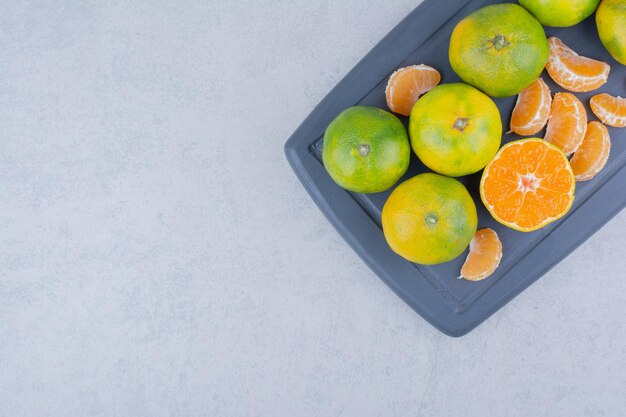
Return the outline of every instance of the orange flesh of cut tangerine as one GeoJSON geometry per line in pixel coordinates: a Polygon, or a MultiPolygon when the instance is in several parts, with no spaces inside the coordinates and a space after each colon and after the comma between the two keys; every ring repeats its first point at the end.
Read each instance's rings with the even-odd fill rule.
{"type": "Polygon", "coordinates": [[[613,127],[626,127],[626,98],[613,96],[603,93],[592,97],[590,101],[590,106],[593,113],[604,123],[613,127]]]}
{"type": "Polygon", "coordinates": [[[550,54],[546,69],[553,80],[559,85],[567,90],[577,92],[584,92],[591,91],[600,87],[607,81],[610,69],[610,67],[607,63],[578,55],[578,54],[566,45],[559,38],[551,37],[548,40],[550,54]]]}
{"type": "Polygon", "coordinates": [[[413,106],[421,95],[427,92],[437,85],[438,85],[441,79],[440,73],[436,69],[423,64],[400,68],[391,75],[387,84],[385,92],[387,104],[390,110],[396,113],[409,116],[413,106]]]}
{"type": "Polygon", "coordinates": [[[541,78],[537,78],[532,84],[518,95],[517,101],[511,117],[510,128],[512,132],[524,136],[534,135],[544,128],[547,122],[550,111],[552,99],[549,88],[541,78]]]}
{"type": "Polygon", "coordinates": [[[462,267],[461,272],[461,277],[471,281],[478,281],[486,278],[494,272],[500,263],[502,256],[502,245],[495,231],[489,228],[485,228],[477,231],[474,237],[470,243],[470,250],[465,262],[462,267]]]}
{"type": "Polygon", "coordinates": [[[611,145],[608,129],[602,123],[595,121],[591,121],[588,125],[584,139],[581,145],[572,158],[570,162],[577,181],[584,181],[592,178],[601,171],[608,161],[611,145]]]}
{"type": "Polygon", "coordinates": [[[480,189],[482,201],[495,219],[501,223],[517,230],[527,232],[541,228],[563,216],[570,208],[574,199],[575,180],[571,166],[565,155],[555,146],[541,139],[531,138],[511,142],[501,148],[494,158],[486,167],[481,178],[480,189]]]}
{"type": "Polygon", "coordinates": [[[556,93],[552,102],[550,114],[544,139],[560,148],[567,155],[575,152],[580,145],[584,137],[587,124],[587,116],[586,111],[581,101],[573,95],[569,93],[556,93]]]}

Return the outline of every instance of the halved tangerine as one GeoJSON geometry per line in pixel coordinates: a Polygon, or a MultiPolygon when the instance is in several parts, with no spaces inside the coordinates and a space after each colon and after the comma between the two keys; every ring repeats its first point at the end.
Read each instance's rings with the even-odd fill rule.
{"type": "Polygon", "coordinates": [[[626,127],[626,99],[619,96],[613,96],[603,93],[592,97],[590,101],[590,106],[593,113],[604,123],[613,127],[626,127]]]}
{"type": "Polygon", "coordinates": [[[568,212],[574,200],[575,181],[573,172],[569,162],[565,155],[560,149],[544,140],[537,138],[529,138],[511,142],[503,146],[484,170],[480,184],[481,198],[485,206],[497,221],[518,231],[529,232],[539,229],[560,218],[568,212]]]}
{"type": "Polygon", "coordinates": [[[576,97],[569,93],[556,93],[552,102],[550,114],[544,139],[549,142],[557,146],[567,155],[576,151],[580,145],[584,137],[587,124],[587,116],[586,111],[581,101],[576,97]]]}
{"type": "Polygon", "coordinates": [[[592,178],[603,169],[607,162],[610,153],[611,143],[608,130],[601,122],[593,121],[588,124],[585,136],[583,142],[570,161],[571,166],[577,181],[584,181],[592,178]]]}
{"type": "Polygon", "coordinates": [[[533,135],[540,131],[546,125],[550,111],[552,98],[548,87],[541,78],[537,78],[533,83],[518,95],[517,101],[511,117],[510,127],[511,131],[519,135],[526,136],[533,135]]]}
{"type": "Polygon", "coordinates": [[[412,108],[420,96],[439,84],[441,77],[439,72],[435,69],[423,64],[401,68],[394,72],[390,77],[385,90],[387,105],[391,111],[407,116],[409,116],[412,108]]]}
{"type": "Polygon", "coordinates": [[[576,92],[584,92],[591,91],[598,88],[606,82],[608,78],[610,67],[607,63],[578,55],[578,54],[566,45],[557,37],[550,37],[548,40],[550,55],[546,68],[552,79],[559,85],[565,89],[576,92]]]}
{"type": "Polygon", "coordinates": [[[469,253],[461,269],[460,277],[472,281],[478,281],[486,278],[492,274],[498,266],[502,257],[502,245],[495,231],[489,228],[485,228],[477,231],[470,243],[469,248],[469,253]]]}

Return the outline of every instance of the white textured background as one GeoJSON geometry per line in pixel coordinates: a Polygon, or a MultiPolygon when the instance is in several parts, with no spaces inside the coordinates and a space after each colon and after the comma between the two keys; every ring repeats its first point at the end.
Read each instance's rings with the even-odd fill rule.
{"type": "Polygon", "coordinates": [[[626,321],[623,316],[626,287],[626,211],[617,217],[566,260],[471,334],[458,340],[444,336],[423,321],[378,280],[339,237],[305,193],[285,161],[282,145],[300,122],[352,66],[420,1],[295,1],[52,1],[4,2],[0,6],[0,416],[286,416],[620,416],[626,408],[626,321]]]}

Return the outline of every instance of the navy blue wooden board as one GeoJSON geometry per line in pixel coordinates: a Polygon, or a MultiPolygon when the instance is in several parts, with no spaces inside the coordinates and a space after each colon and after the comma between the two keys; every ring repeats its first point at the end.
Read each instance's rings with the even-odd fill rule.
{"type": "MultiPolygon", "coordinates": [[[[432,325],[450,336],[461,336],[469,332],[564,258],[623,208],[626,204],[626,129],[608,128],[612,141],[611,155],[605,169],[591,181],[577,183],[574,206],[565,217],[547,227],[532,233],[518,232],[496,223],[481,203],[478,188],[481,173],[459,178],[468,188],[476,201],[479,217],[479,228],[490,227],[496,230],[503,244],[504,255],[500,266],[490,278],[477,283],[457,279],[467,251],[451,262],[434,266],[426,266],[410,263],[392,252],[385,241],[380,224],[381,209],[391,191],[368,195],[348,192],[335,184],[325,171],[321,161],[321,145],[326,127],[342,110],[355,105],[370,105],[386,109],[384,90],[389,75],[396,69],[408,65],[425,63],[440,71],[443,83],[461,81],[450,67],[447,54],[450,35],[456,23],[471,12],[485,5],[502,2],[485,0],[458,0],[450,1],[426,0],[412,12],[370,51],[319,104],[287,141],[285,151],[292,168],[312,198],[343,237],[379,277],[410,306],[432,325]]],[[[589,97],[602,92],[626,97],[626,67],[614,60],[603,48],[597,34],[594,16],[571,28],[545,28],[547,36],[557,36],[578,53],[608,62],[612,66],[608,83],[593,92],[576,94],[587,107],[589,120],[596,120],[588,105],[589,97]]],[[[508,130],[510,116],[516,97],[494,100],[500,109],[504,130],[508,130]]],[[[409,170],[402,180],[428,170],[414,155],[409,170]]],[[[541,75],[553,92],[565,91],[556,85],[545,72],[541,75]]],[[[503,134],[503,144],[520,137],[513,134],[503,134]]],[[[623,253],[625,248],[615,248],[616,253],[623,253]]],[[[407,124],[409,118],[400,117],[407,124]]],[[[535,136],[543,137],[543,131],[535,136]]]]}

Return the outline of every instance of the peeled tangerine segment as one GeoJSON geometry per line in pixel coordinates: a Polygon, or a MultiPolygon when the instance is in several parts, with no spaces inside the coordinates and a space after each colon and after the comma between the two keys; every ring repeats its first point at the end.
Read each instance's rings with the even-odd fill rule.
{"type": "Polygon", "coordinates": [[[592,111],[603,123],[613,127],[626,127],[626,99],[618,96],[613,96],[603,93],[592,97],[590,101],[590,106],[592,111]]]}
{"type": "Polygon", "coordinates": [[[416,103],[420,96],[439,84],[441,77],[439,72],[435,69],[423,64],[400,68],[391,75],[387,84],[385,93],[388,106],[391,111],[402,115],[409,116],[414,104],[416,103]]]}
{"type": "Polygon", "coordinates": [[[575,179],[569,161],[558,148],[542,139],[529,138],[511,142],[502,147],[483,171],[480,186],[481,197],[485,206],[497,221],[516,230],[527,232],[541,228],[565,215],[569,211],[574,199],[575,179]]]}
{"type": "Polygon", "coordinates": [[[541,78],[537,78],[533,83],[519,94],[512,114],[510,126],[511,131],[522,136],[527,136],[537,134],[546,124],[549,116],[552,100],[549,88],[541,78]]]}
{"type": "Polygon", "coordinates": [[[499,265],[502,257],[502,245],[495,231],[489,228],[485,228],[477,231],[470,244],[470,250],[465,262],[462,267],[461,272],[461,277],[471,281],[479,281],[485,279],[493,273],[499,265]]]}
{"type": "Polygon", "coordinates": [[[606,83],[610,71],[610,67],[607,63],[579,55],[565,44],[558,38],[554,37],[550,37],[548,41],[550,53],[546,69],[553,80],[559,85],[567,90],[577,92],[586,92],[594,90],[606,83]]]}
{"type": "Polygon", "coordinates": [[[587,116],[586,111],[581,101],[573,95],[569,93],[556,93],[552,102],[550,114],[544,139],[558,147],[567,155],[576,151],[582,142],[585,134],[587,123],[587,116]]]}
{"type": "Polygon", "coordinates": [[[584,139],[581,145],[574,155],[570,162],[577,181],[583,181],[591,179],[603,169],[607,162],[610,153],[611,143],[608,129],[600,122],[594,121],[589,123],[586,132],[584,139]]]}

